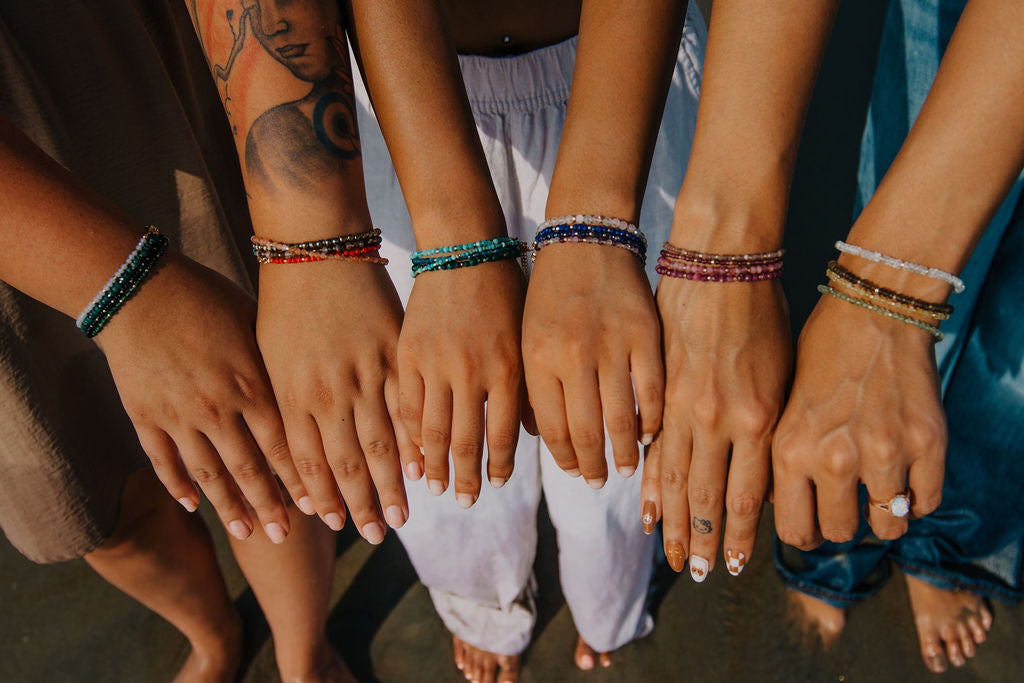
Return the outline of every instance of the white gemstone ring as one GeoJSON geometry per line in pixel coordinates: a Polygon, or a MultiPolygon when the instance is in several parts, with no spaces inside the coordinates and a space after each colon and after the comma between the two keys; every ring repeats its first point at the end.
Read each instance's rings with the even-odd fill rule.
{"type": "Polygon", "coordinates": [[[909,515],[911,508],[911,493],[908,487],[905,491],[894,496],[889,501],[880,501],[869,498],[869,503],[874,506],[889,513],[898,518],[903,518],[909,515]]]}

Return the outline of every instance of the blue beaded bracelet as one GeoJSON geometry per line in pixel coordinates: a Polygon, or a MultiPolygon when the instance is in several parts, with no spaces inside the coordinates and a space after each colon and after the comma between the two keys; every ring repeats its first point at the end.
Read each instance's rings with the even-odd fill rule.
{"type": "Polygon", "coordinates": [[[481,241],[412,252],[410,256],[412,264],[412,274],[414,278],[425,272],[439,270],[447,270],[465,267],[512,258],[517,258],[525,252],[527,246],[517,239],[508,237],[500,237],[481,241]]]}
{"type": "Polygon", "coordinates": [[[625,227],[613,227],[605,223],[583,223],[574,221],[559,223],[549,221],[541,225],[533,245],[534,258],[543,247],[553,243],[576,242],[592,243],[623,248],[638,256],[644,264],[646,260],[647,243],[645,236],[630,224],[618,222],[625,227]]]}
{"type": "Polygon", "coordinates": [[[132,297],[152,270],[160,257],[166,250],[169,240],[153,226],[149,226],[147,232],[140,240],[123,264],[76,320],[77,327],[89,338],[96,336],[120,309],[126,301],[132,297]]]}

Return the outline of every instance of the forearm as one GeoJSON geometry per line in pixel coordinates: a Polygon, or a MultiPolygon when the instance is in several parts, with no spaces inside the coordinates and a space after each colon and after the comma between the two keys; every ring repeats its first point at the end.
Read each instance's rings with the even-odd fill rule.
{"type": "MultiPolygon", "coordinates": [[[[848,242],[955,273],[963,268],[974,246],[1024,163],[1024,45],[1019,38],[1019,27],[1024,25],[1024,6],[1014,0],[970,0],[952,38],[931,91],[903,147],[876,192],[849,235],[848,242]]],[[[859,274],[915,296],[931,300],[943,300],[950,292],[947,284],[843,256],[843,263],[856,266],[859,274]]]]}
{"type": "Polygon", "coordinates": [[[0,241],[5,247],[0,252],[0,279],[28,295],[71,316],[77,316],[121,265],[144,233],[144,227],[92,190],[40,150],[5,117],[0,115],[0,186],[0,241]]]}
{"type": "Polygon", "coordinates": [[[686,5],[685,0],[645,0],[641,2],[620,3],[603,0],[585,0],[583,7],[573,82],[565,124],[546,209],[547,217],[584,212],[634,220],[638,218],[675,58],[679,49],[686,5]]]}
{"type": "Polygon", "coordinates": [[[407,0],[397,3],[374,0],[351,0],[351,6],[362,71],[408,207],[418,246],[422,249],[501,236],[507,231],[471,112],[453,44],[438,0],[407,0]]]}
{"type": "Polygon", "coordinates": [[[696,132],[686,176],[676,206],[672,242],[692,249],[715,252],[757,252],[777,249],[782,240],[794,163],[806,111],[838,3],[834,0],[808,2],[804,0],[759,1],[715,0],[705,62],[696,132]]]}

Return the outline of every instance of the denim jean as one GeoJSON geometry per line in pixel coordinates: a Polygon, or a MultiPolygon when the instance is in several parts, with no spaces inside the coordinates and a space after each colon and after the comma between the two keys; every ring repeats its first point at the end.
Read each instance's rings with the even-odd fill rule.
{"type": "MultiPolygon", "coordinates": [[[[987,596],[1015,602],[1022,597],[1022,559],[1024,555],[1024,348],[1024,202],[1021,198],[1022,179],[1018,180],[986,230],[963,273],[967,291],[954,297],[957,312],[943,327],[946,339],[936,348],[949,433],[942,505],[929,516],[910,521],[907,533],[895,542],[879,541],[863,519],[854,540],[844,544],[827,543],[811,552],[802,552],[775,541],[776,565],[786,584],[842,608],[873,594],[888,577],[891,560],[906,572],[944,589],[966,589],[987,596]]],[[[899,150],[925,98],[966,0],[891,0],[882,39],[871,104],[861,149],[858,206],[863,208],[899,150]]]]}

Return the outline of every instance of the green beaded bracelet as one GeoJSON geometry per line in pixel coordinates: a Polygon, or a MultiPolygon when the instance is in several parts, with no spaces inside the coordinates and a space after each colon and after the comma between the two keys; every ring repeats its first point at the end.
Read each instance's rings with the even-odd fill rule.
{"type": "Polygon", "coordinates": [[[918,328],[927,332],[932,336],[935,342],[942,341],[943,335],[937,326],[929,324],[876,305],[864,300],[853,297],[825,285],[818,285],[817,289],[820,293],[828,295],[851,304],[918,328]]]}

